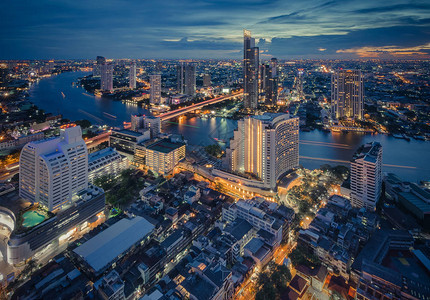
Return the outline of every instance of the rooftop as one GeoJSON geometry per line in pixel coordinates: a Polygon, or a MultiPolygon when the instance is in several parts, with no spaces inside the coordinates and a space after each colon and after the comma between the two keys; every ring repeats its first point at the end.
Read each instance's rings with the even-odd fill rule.
{"type": "Polygon", "coordinates": [[[104,158],[110,156],[119,156],[119,153],[113,148],[109,147],[89,154],[88,156],[88,160],[89,164],[102,158],[104,158]]]}
{"type": "Polygon", "coordinates": [[[174,143],[169,140],[170,139],[162,139],[160,140],[159,140],[154,143],[150,144],[147,146],[146,147],[147,149],[155,151],[164,153],[168,153],[185,145],[185,143],[174,143]]]}
{"type": "Polygon", "coordinates": [[[127,129],[123,129],[119,130],[114,130],[112,131],[118,133],[122,134],[129,135],[136,137],[139,137],[143,135],[141,132],[138,132],[127,129]]]}
{"type": "Polygon", "coordinates": [[[371,142],[373,143],[368,143],[361,146],[357,151],[354,156],[353,161],[356,159],[363,159],[370,162],[375,162],[380,150],[381,150],[382,146],[379,142],[371,142]]]}
{"type": "Polygon", "coordinates": [[[72,251],[81,257],[97,272],[101,270],[133,245],[143,239],[152,232],[154,226],[142,217],[137,216],[131,219],[125,218],[119,221],[86,242],[72,251]]]}

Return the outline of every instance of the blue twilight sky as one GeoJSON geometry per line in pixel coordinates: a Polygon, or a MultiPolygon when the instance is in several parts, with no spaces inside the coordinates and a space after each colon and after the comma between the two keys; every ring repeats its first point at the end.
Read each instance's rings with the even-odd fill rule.
{"type": "Polygon", "coordinates": [[[242,58],[242,28],[251,30],[261,49],[262,58],[274,56],[280,58],[349,58],[372,57],[391,58],[430,57],[430,0],[413,1],[399,0],[382,1],[368,0],[246,0],[151,0],[0,0],[0,59],[30,59],[93,58],[98,55],[114,58],[242,58]]]}

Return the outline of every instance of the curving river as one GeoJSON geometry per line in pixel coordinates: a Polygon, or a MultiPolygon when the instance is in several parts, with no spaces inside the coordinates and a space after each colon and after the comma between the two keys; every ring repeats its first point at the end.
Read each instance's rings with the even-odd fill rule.
{"type": "MultiPolygon", "coordinates": [[[[317,168],[323,163],[347,165],[354,152],[361,144],[372,141],[379,141],[383,147],[384,172],[394,172],[403,179],[409,181],[430,180],[430,142],[411,140],[410,142],[385,135],[377,134],[339,133],[316,131],[309,132],[300,132],[300,162],[304,167],[312,169],[317,168]]],[[[142,108],[106,98],[95,97],[85,92],[83,88],[71,85],[77,78],[87,75],[89,72],[69,72],[43,79],[32,85],[30,89],[30,101],[45,111],[55,114],[61,114],[70,120],[87,119],[96,124],[107,124],[111,126],[121,126],[124,121],[130,122],[130,114],[141,113],[148,114],[149,112],[142,108]]],[[[236,127],[236,121],[223,118],[182,118],[178,123],[172,120],[163,124],[163,131],[182,134],[190,144],[196,144],[207,145],[214,142],[214,138],[227,141],[233,136],[233,132],[236,127]]]]}

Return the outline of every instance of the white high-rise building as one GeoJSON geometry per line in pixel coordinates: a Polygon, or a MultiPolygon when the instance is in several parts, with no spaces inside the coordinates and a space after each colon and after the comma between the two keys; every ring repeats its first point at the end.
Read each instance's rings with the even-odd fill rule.
{"type": "Polygon", "coordinates": [[[24,146],[20,156],[19,185],[19,192],[21,197],[33,203],[38,203],[46,207],[49,211],[53,211],[72,201],[72,197],[75,193],[88,188],[88,154],[85,142],[82,138],[81,128],[78,126],[70,128],[61,131],[60,136],[45,140],[31,142],[24,146]]]}
{"type": "Polygon", "coordinates": [[[238,128],[234,133],[234,137],[230,143],[230,148],[226,150],[226,157],[224,161],[224,166],[234,172],[253,174],[259,180],[263,182],[264,189],[274,189],[279,178],[288,171],[299,166],[299,118],[290,118],[289,114],[277,113],[264,113],[266,114],[248,117],[242,120],[238,121],[238,128]]]}
{"type": "Polygon", "coordinates": [[[132,89],[136,89],[136,64],[134,63],[130,66],[129,71],[129,88],[132,89]]]}
{"type": "Polygon", "coordinates": [[[112,92],[113,90],[113,66],[110,64],[105,64],[101,66],[101,84],[100,89],[103,91],[107,91],[112,92]]]}
{"type": "Polygon", "coordinates": [[[349,118],[362,120],[364,116],[364,96],[363,77],[360,70],[339,70],[332,74],[331,85],[331,95],[332,111],[333,117],[337,119],[344,118],[349,118]]]}
{"type": "Polygon", "coordinates": [[[157,74],[152,74],[154,75],[150,75],[150,103],[155,104],[161,104],[161,75],[157,74]]]}
{"type": "Polygon", "coordinates": [[[371,142],[360,147],[354,156],[351,162],[351,204],[356,207],[364,207],[370,210],[374,210],[381,194],[382,182],[382,145],[378,142],[371,142]]]}

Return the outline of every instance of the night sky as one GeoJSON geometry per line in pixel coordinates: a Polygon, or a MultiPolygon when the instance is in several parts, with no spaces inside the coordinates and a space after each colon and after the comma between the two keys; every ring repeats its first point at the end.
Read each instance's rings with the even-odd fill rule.
{"type": "Polygon", "coordinates": [[[263,59],[273,56],[286,59],[311,58],[358,58],[362,57],[399,58],[430,58],[430,1],[414,1],[342,0],[326,1],[304,0],[281,0],[277,1],[257,0],[240,1],[236,0],[151,0],[0,0],[0,59],[38,59],[93,58],[98,55],[114,58],[242,58],[242,28],[249,29],[258,41],[263,59]]]}

